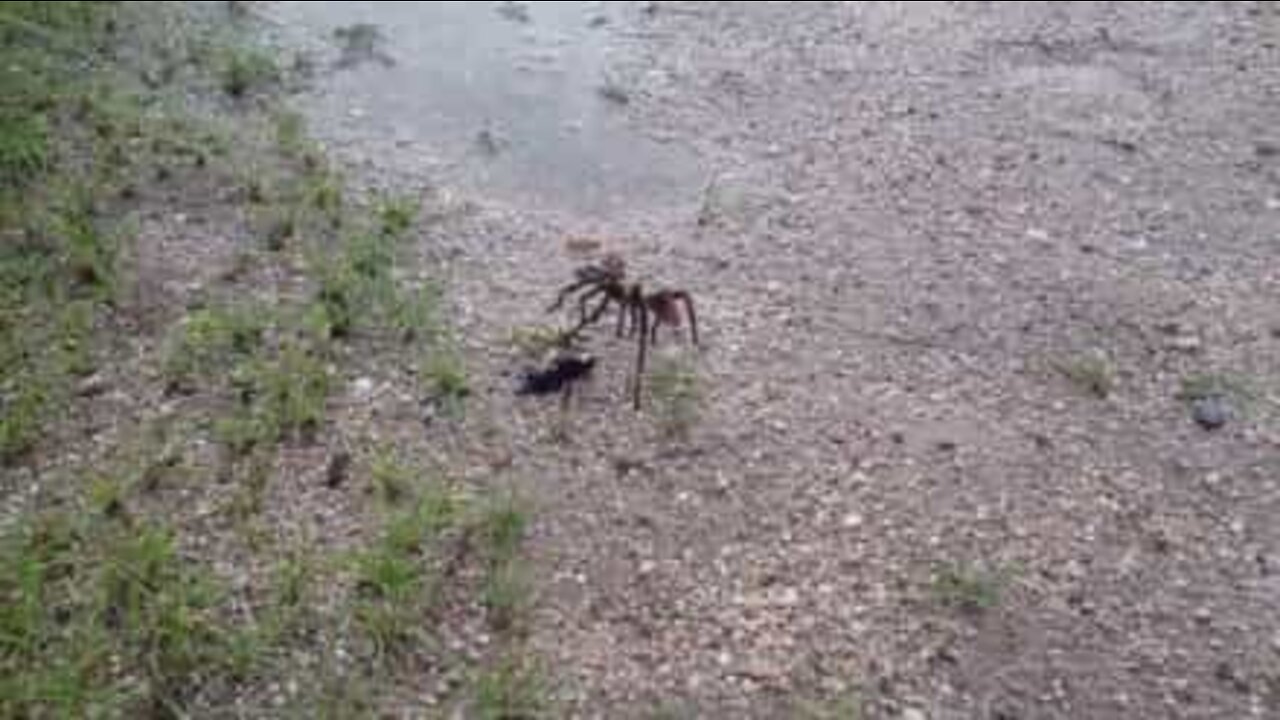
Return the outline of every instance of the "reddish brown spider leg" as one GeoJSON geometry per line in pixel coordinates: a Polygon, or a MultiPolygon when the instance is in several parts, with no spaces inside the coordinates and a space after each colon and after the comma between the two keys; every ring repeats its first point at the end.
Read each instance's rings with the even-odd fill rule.
{"type": "Polygon", "coordinates": [[[623,338],[626,330],[626,321],[629,315],[627,307],[625,305],[619,307],[616,328],[616,338],[623,338]]]}
{"type": "Polygon", "coordinates": [[[643,377],[645,366],[648,334],[648,313],[642,306],[638,306],[639,329],[638,354],[633,383],[633,404],[636,411],[641,410],[641,400],[643,377]]]}
{"type": "Polygon", "coordinates": [[[594,310],[588,315],[582,317],[578,323],[565,334],[571,338],[575,336],[589,325],[597,321],[604,313],[612,302],[612,299],[606,296],[594,310]]]}
{"type": "Polygon", "coordinates": [[[606,292],[604,288],[596,287],[581,295],[578,299],[580,314],[580,320],[584,320],[589,316],[588,305],[591,300],[606,292]]]}
{"type": "Polygon", "coordinates": [[[554,312],[560,308],[571,294],[591,284],[591,280],[579,280],[561,289],[554,303],[547,308],[546,312],[554,312]]]}
{"type": "Polygon", "coordinates": [[[696,315],[691,295],[688,292],[680,291],[673,296],[673,301],[677,299],[683,302],[689,322],[691,339],[694,346],[699,344],[696,315]]]}

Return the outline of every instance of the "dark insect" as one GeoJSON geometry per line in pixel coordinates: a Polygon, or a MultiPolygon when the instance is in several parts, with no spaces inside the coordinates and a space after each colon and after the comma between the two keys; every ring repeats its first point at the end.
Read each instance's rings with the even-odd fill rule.
{"type": "Polygon", "coordinates": [[[679,327],[686,315],[688,319],[692,344],[698,345],[697,321],[691,294],[683,290],[665,289],[647,293],[640,282],[628,282],[625,263],[620,256],[610,254],[599,263],[582,266],[575,271],[575,280],[561,290],[548,312],[558,311],[576,292],[580,316],[577,324],[564,333],[571,341],[587,327],[599,321],[611,306],[617,305],[616,337],[638,337],[636,369],[632,381],[633,403],[637,410],[641,405],[642,380],[649,345],[657,343],[659,328],[664,325],[679,327]],[[598,299],[598,303],[593,308],[590,303],[598,299]]]}
{"type": "Polygon", "coordinates": [[[556,356],[549,367],[545,369],[526,371],[516,394],[524,396],[533,395],[548,395],[558,393],[562,393],[562,404],[568,405],[574,386],[590,376],[597,362],[593,356],[579,353],[563,353],[556,356]]]}

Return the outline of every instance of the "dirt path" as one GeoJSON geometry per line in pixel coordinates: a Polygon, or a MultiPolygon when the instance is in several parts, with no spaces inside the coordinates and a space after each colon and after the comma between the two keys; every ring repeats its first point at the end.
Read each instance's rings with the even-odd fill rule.
{"type": "MultiPolygon", "coordinates": [[[[423,253],[447,261],[479,392],[465,467],[530,493],[539,509],[532,542],[541,573],[533,643],[581,717],[785,717],[857,693],[871,718],[1268,718],[1280,713],[1280,271],[1280,13],[1269,3],[657,3],[634,5],[610,70],[628,98],[623,117],[649,135],[692,148],[711,184],[647,214],[548,212],[504,198],[457,200],[438,190],[423,253]],[[604,372],[575,414],[569,442],[552,440],[555,411],[511,397],[511,330],[545,321],[541,306],[572,271],[565,236],[600,234],[655,281],[695,291],[706,341],[703,351],[673,350],[696,363],[706,404],[689,441],[664,441],[651,413],[633,414],[622,399],[631,347],[603,341],[604,372]],[[1220,394],[1232,417],[1216,432],[1198,426],[1184,394],[1220,394]]],[[[384,135],[314,116],[359,168],[411,172],[415,156],[384,135]]],[[[1201,420],[1221,408],[1201,401],[1201,420]]]]}

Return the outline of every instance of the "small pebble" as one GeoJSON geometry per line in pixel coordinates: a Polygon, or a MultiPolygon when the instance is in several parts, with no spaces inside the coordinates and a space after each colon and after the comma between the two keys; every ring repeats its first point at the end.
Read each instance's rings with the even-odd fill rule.
{"type": "Polygon", "coordinates": [[[1231,410],[1224,399],[1216,397],[1211,397],[1198,400],[1192,406],[1192,416],[1195,422],[1203,428],[1210,431],[1219,429],[1226,425],[1231,415],[1231,410]]]}

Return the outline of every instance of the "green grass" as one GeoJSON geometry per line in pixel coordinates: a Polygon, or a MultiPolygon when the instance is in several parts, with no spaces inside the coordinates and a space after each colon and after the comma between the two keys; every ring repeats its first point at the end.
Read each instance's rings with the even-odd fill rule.
{"type": "Polygon", "coordinates": [[[379,204],[376,210],[379,234],[386,238],[399,239],[411,228],[417,216],[419,204],[410,197],[384,199],[379,204]]]}
{"type": "Polygon", "coordinates": [[[478,507],[470,530],[486,566],[486,575],[482,598],[490,626],[498,633],[518,632],[524,628],[528,602],[529,588],[528,578],[520,564],[518,554],[527,529],[528,517],[525,508],[513,495],[500,494],[478,507]]]}
{"type": "Polygon", "coordinates": [[[275,140],[278,151],[287,158],[295,158],[300,156],[310,147],[307,139],[305,122],[302,116],[296,112],[286,111],[280,111],[273,116],[273,120],[275,140]]]}
{"type": "Polygon", "coordinates": [[[523,662],[513,655],[509,655],[478,676],[474,684],[473,697],[473,716],[479,720],[506,720],[512,718],[553,718],[547,698],[547,689],[540,673],[527,662],[523,662]]]}
{"type": "Polygon", "coordinates": [[[696,370],[689,364],[677,359],[665,359],[656,363],[649,382],[651,395],[655,406],[658,428],[667,439],[687,439],[699,420],[702,404],[702,390],[696,370]]]}
{"type": "Polygon", "coordinates": [[[428,565],[434,541],[453,524],[457,515],[456,502],[442,486],[421,487],[418,501],[408,509],[396,512],[388,520],[383,535],[374,545],[358,555],[355,560],[356,594],[353,613],[376,658],[385,659],[410,646],[418,645],[428,640],[429,630],[424,624],[424,614],[432,605],[436,589],[428,565]]]}
{"type": "Polygon", "coordinates": [[[969,565],[952,564],[941,566],[935,570],[932,580],[931,591],[936,601],[944,607],[971,614],[979,614],[993,609],[1000,604],[1002,594],[1009,581],[1009,571],[1003,569],[994,571],[969,565]]]}
{"type": "Polygon", "coordinates": [[[419,342],[429,347],[438,341],[443,334],[440,313],[441,293],[438,287],[429,284],[417,287],[405,289],[398,293],[391,311],[390,323],[402,340],[407,343],[419,342]]]}
{"type": "Polygon", "coordinates": [[[441,348],[420,361],[419,375],[431,396],[437,399],[448,415],[457,415],[462,412],[465,400],[470,394],[470,387],[465,368],[459,356],[455,352],[441,348]]]}
{"type": "Polygon", "coordinates": [[[1182,379],[1177,397],[1180,401],[1191,403],[1216,398],[1228,399],[1241,403],[1247,403],[1255,397],[1255,392],[1248,382],[1234,374],[1205,372],[1191,375],[1182,379]]]}
{"type": "Polygon", "coordinates": [[[514,562],[508,562],[490,569],[486,579],[482,599],[486,612],[489,625],[497,633],[519,632],[527,627],[527,614],[530,591],[529,580],[526,572],[514,562]]]}
{"type": "Polygon", "coordinates": [[[12,115],[0,112],[0,185],[11,188],[23,185],[32,177],[42,174],[48,167],[50,153],[47,120],[41,115],[12,115]]]}
{"type": "Polygon", "coordinates": [[[1054,368],[1083,393],[1099,399],[1107,399],[1111,394],[1115,386],[1114,375],[1109,365],[1105,360],[1095,357],[1086,357],[1067,361],[1056,362],[1054,368]]]}
{"type": "Polygon", "coordinates": [[[232,676],[235,666],[230,633],[217,622],[214,610],[221,596],[208,571],[178,556],[172,534],[162,528],[63,514],[42,515],[3,539],[0,553],[0,717],[77,717],[180,714],[198,680],[232,676]]]}
{"type": "Polygon", "coordinates": [[[254,355],[260,349],[264,335],[271,323],[269,311],[263,306],[245,303],[203,309],[193,312],[172,332],[167,344],[163,370],[167,384],[171,387],[193,390],[195,382],[222,372],[230,365],[254,355]]]}
{"type": "Polygon", "coordinates": [[[251,49],[232,49],[227,51],[220,68],[219,77],[221,88],[228,95],[234,98],[243,98],[278,84],[283,77],[273,57],[265,53],[251,49]]]}
{"type": "Polygon", "coordinates": [[[528,521],[528,514],[521,502],[513,496],[502,493],[480,508],[478,516],[474,520],[474,532],[490,565],[501,565],[514,559],[526,532],[528,521]]]}

